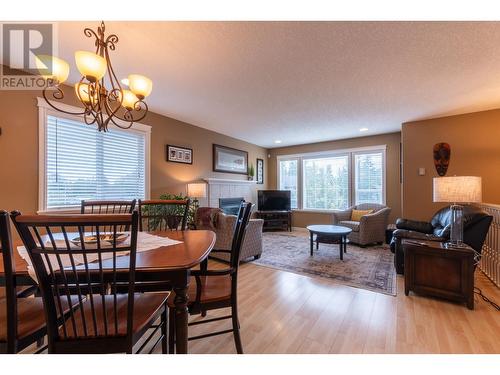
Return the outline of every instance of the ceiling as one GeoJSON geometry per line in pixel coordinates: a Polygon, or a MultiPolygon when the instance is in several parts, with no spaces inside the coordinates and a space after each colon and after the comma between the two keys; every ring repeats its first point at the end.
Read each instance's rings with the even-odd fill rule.
{"type": "MultiPolygon", "coordinates": [[[[153,91],[147,101],[152,111],[268,148],[400,131],[403,122],[432,117],[495,108],[500,106],[500,22],[181,22],[107,22],[105,31],[119,35],[117,47],[111,56],[115,71],[121,79],[131,73],[142,73],[154,81],[153,91]],[[359,128],[369,128],[361,133],[359,128]]],[[[83,27],[97,28],[98,22],[59,22],[59,55],[70,63],[72,84],[79,79],[73,56],[75,49],[93,50],[93,41],[83,35],[83,27]]]]}

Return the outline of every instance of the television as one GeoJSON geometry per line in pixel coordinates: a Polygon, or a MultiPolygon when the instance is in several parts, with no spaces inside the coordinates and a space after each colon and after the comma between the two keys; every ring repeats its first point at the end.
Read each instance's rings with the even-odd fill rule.
{"type": "Polygon", "coordinates": [[[291,192],[288,190],[258,190],[258,211],[291,211],[291,192]]]}

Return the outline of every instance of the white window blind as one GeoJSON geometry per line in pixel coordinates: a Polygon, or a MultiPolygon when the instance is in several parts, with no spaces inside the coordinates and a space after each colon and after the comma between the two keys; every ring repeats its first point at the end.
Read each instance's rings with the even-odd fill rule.
{"type": "Polygon", "coordinates": [[[291,208],[298,208],[298,160],[292,160],[281,160],[279,163],[279,190],[291,190],[291,208]]]}
{"type": "Polygon", "coordinates": [[[146,133],[137,131],[112,128],[106,133],[97,131],[95,126],[90,126],[78,121],[48,115],[46,121],[45,180],[46,184],[45,191],[45,209],[53,209],[79,206],[82,200],[144,199],[146,191],[146,133]]]}
{"type": "Polygon", "coordinates": [[[383,152],[375,152],[373,153],[365,153],[355,154],[355,204],[368,203],[384,203],[383,190],[383,152]]]}

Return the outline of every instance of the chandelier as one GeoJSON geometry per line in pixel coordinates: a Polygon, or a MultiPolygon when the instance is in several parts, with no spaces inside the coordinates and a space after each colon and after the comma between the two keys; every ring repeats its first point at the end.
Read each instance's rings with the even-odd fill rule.
{"type": "Polygon", "coordinates": [[[85,123],[89,125],[97,124],[97,130],[106,132],[110,122],[118,127],[125,129],[130,128],[134,122],[142,120],[148,112],[148,107],[144,99],[152,92],[152,81],[146,77],[138,74],[130,74],[127,79],[120,81],[129,88],[124,89],[117,78],[111,63],[109,52],[115,50],[118,38],[114,33],[105,37],[105,26],[103,21],[96,32],[88,27],[83,30],[86,37],[95,39],[95,52],[83,51],[75,51],[75,57],[76,65],[82,77],[74,86],[76,96],[83,106],[82,112],[72,112],[59,108],[57,104],[63,100],[65,95],[61,86],[67,79],[69,75],[69,64],[62,59],[52,56],[37,56],[36,63],[40,73],[50,84],[43,89],[43,97],[52,108],[67,114],[83,116],[85,123]]]}

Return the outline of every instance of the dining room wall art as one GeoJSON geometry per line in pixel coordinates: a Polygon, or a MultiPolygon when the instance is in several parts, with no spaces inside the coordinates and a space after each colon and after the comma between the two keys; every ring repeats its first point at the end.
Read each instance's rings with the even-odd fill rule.
{"type": "Polygon", "coordinates": [[[168,162],[173,162],[185,164],[193,164],[193,150],[190,148],[181,147],[172,145],[166,145],[166,158],[168,162]]]}

